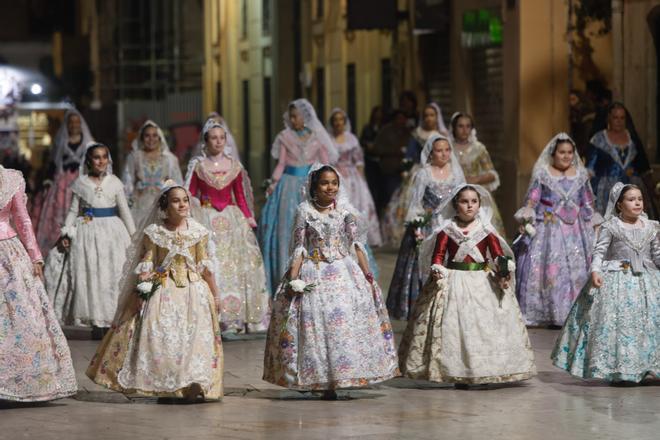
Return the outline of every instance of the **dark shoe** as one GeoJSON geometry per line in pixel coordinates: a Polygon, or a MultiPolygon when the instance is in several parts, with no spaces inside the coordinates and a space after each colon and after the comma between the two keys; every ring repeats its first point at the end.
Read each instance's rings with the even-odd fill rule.
{"type": "Polygon", "coordinates": [[[321,400],[335,401],[339,399],[338,398],[337,393],[333,390],[325,390],[323,393],[322,397],[321,395],[321,400]]]}
{"type": "Polygon", "coordinates": [[[468,384],[460,383],[456,383],[455,385],[454,383],[454,388],[458,390],[468,390],[470,389],[468,384]]]}

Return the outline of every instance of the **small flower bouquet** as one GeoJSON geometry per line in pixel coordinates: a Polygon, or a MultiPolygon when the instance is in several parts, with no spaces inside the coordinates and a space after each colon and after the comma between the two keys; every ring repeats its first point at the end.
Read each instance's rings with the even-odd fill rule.
{"type": "Polygon", "coordinates": [[[515,271],[515,264],[511,257],[505,256],[500,256],[496,258],[496,267],[497,275],[502,278],[508,277],[511,273],[515,271]]]}
{"type": "Polygon", "coordinates": [[[145,301],[150,299],[157,290],[163,283],[164,279],[167,275],[166,270],[162,267],[158,267],[155,274],[149,279],[144,281],[139,282],[136,287],[137,293],[140,298],[145,301]]]}
{"type": "Polygon", "coordinates": [[[212,206],[210,199],[208,195],[203,195],[201,198],[201,206],[205,208],[211,208],[212,206]]]}
{"type": "Polygon", "coordinates": [[[406,227],[411,226],[415,229],[414,230],[416,240],[416,244],[419,248],[424,239],[422,233],[422,229],[427,226],[430,222],[432,217],[431,213],[427,212],[428,213],[420,214],[418,215],[411,220],[405,223],[406,227]]]}
{"type": "Polygon", "coordinates": [[[532,223],[530,222],[526,222],[523,227],[525,234],[532,238],[536,235],[536,230],[532,223]]]}
{"type": "Polygon", "coordinates": [[[262,191],[265,193],[272,184],[273,183],[272,179],[268,178],[269,179],[266,179],[262,182],[261,187],[262,191]]]}
{"type": "Polygon", "coordinates": [[[86,207],[88,208],[84,208],[82,212],[83,216],[83,221],[84,223],[88,223],[92,221],[94,217],[93,213],[93,209],[90,207],[86,207]]]}
{"type": "Polygon", "coordinates": [[[304,280],[296,279],[288,282],[288,287],[296,294],[310,293],[315,289],[316,285],[312,283],[308,284],[303,281],[304,280]]]}

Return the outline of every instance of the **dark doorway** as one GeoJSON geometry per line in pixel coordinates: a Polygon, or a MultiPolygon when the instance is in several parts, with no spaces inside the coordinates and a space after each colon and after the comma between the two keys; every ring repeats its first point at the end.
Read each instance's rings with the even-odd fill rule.
{"type": "Polygon", "coordinates": [[[648,26],[653,39],[656,52],[656,124],[655,122],[656,130],[656,156],[654,162],[656,163],[660,162],[660,6],[655,6],[649,13],[647,17],[648,26]]]}

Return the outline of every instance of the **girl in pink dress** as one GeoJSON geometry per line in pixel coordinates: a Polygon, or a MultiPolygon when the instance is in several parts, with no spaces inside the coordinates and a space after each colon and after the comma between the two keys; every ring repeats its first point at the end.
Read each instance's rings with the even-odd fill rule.
{"type": "Polygon", "coordinates": [[[253,332],[264,332],[267,328],[270,314],[268,293],[262,256],[253,230],[256,226],[251,207],[252,193],[248,177],[236,153],[237,149],[227,128],[213,119],[209,119],[202,130],[202,154],[191,161],[186,181],[191,194],[201,201],[204,223],[213,232],[214,252],[219,267],[214,271],[220,296],[220,321],[222,331],[226,333],[253,332]]]}
{"type": "Polygon", "coordinates": [[[73,395],[77,392],[77,384],[68,345],[52,309],[41,279],[43,262],[26,208],[25,182],[20,172],[0,166],[0,291],[4,300],[0,303],[0,400],[29,402],[53,400],[73,395]]]}
{"type": "Polygon", "coordinates": [[[60,228],[64,221],[72,200],[71,186],[78,176],[79,165],[83,162],[86,145],[94,140],[84,119],[78,110],[70,109],[65,114],[63,122],[56,135],[51,156],[55,174],[53,184],[37,196],[32,213],[32,219],[35,224],[36,238],[42,254],[46,255],[55,244],[60,236],[60,228]]]}
{"type": "Polygon", "coordinates": [[[380,227],[374,201],[368,187],[364,174],[364,155],[358,139],[351,131],[351,124],[345,111],[340,108],[336,108],[331,111],[328,130],[331,135],[334,144],[339,154],[339,158],[335,166],[341,175],[351,204],[362,214],[368,224],[367,236],[369,246],[382,246],[382,240],[380,232],[380,227]]]}

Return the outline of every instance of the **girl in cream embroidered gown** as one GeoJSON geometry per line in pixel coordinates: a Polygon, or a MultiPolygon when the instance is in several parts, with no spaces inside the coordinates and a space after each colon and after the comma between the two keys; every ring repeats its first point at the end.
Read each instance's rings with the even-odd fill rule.
{"type": "MultiPolygon", "coordinates": [[[[618,182],[612,188],[606,212],[606,219],[599,229],[591,263],[591,272],[600,275],[602,286],[596,287],[592,281],[587,282],[571,309],[551,356],[554,365],[579,378],[596,378],[614,382],[623,381],[639,383],[648,375],[660,378],[660,225],[641,214],[632,223],[623,221],[617,205],[622,194],[633,192],[631,186],[618,182]]],[[[638,189],[634,189],[640,199],[643,193],[638,189]]]]}
{"type": "Polygon", "coordinates": [[[53,311],[40,278],[41,256],[26,208],[25,181],[19,171],[3,168],[0,164],[0,294],[2,298],[0,302],[0,400],[31,402],[53,400],[76,394],[77,384],[68,345],[53,311]]]}
{"type": "MultiPolygon", "coordinates": [[[[181,231],[172,231],[165,226],[162,220],[151,223],[137,236],[139,240],[128,253],[129,257],[122,286],[122,295],[113,326],[100,345],[85,374],[96,383],[123,393],[163,397],[194,398],[201,394],[206,400],[220,400],[223,394],[223,360],[221,336],[212,292],[202,274],[214,266],[208,252],[210,231],[190,217],[184,220],[188,227],[181,231]],[[159,284],[150,298],[142,303],[136,293],[137,275],[145,273],[159,274],[159,284]]],[[[164,188],[163,193],[173,188],[183,188],[175,186],[164,188]]],[[[146,220],[154,220],[158,217],[151,215],[146,220]]],[[[151,212],[160,210],[156,206],[151,212]]]]}
{"type": "MultiPolygon", "coordinates": [[[[528,379],[536,374],[533,352],[512,285],[498,283],[488,265],[505,256],[512,257],[512,252],[490,223],[492,204],[489,193],[483,188],[475,185],[461,185],[455,189],[441,208],[444,224],[439,227],[437,234],[423,244],[425,270],[436,272],[435,277],[430,277],[415,307],[399,349],[401,372],[410,378],[467,385],[510,382],[528,379]],[[479,193],[480,201],[479,211],[467,229],[458,225],[453,201],[467,188],[479,193]],[[427,255],[432,255],[432,268],[428,267],[427,255]]],[[[501,277],[505,272],[498,266],[496,273],[501,277]]]]}
{"type": "MultiPolygon", "coordinates": [[[[279,285],[273,306],[273,314],[268,332],[264,363],[264,380],[287,388],[310,390],[331,390],[339,388],[364,386],[389,379],[398,375],[397,359],[392,330],[378,285],[363,272],[368,266],[364,244],[358,225],[359,214],[340,193],[336,200],[335,208],[325,213],[318,212],[308,195],[298,207],[294,221],[291,264],[302,258],[302,264],[298,278],[308,284],[314,284],[312,291],[299,294],[289,293],[287,278],[279,285]],[[363,254],[363,259],[359,266],[356,255],[356,246],[363,254]]],[[[312,167],[311,175],[320,165],[312,167]]]]}
{"type": "Polygon", "coordinates": [[[266,332],[270,315],[270,294],[266,286],[266,278],[262,255],[252,228],[256,225],[251,209],[252,191],[247,173],[238,159],[238,154],[231,135],[225,126],[209,118],[201,134],[203,139],[210,133],[217,136],[225,133],[226,143],[222,151],[215,156],[211,156],[207,146],[202,147],[203,155],[193,159],[186,181],[191,194],[202,202],[203,223],[211,230],[215,256],[219,266],[214,270],[221,300],[220,323],[223,332],[266,332]],[[216,169],[214,163],[223,160],[217,156],[223,156],[229,164],[228,170],[224,171],[216,169]]]}

